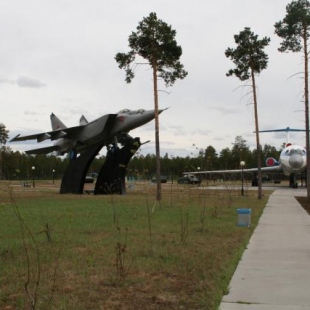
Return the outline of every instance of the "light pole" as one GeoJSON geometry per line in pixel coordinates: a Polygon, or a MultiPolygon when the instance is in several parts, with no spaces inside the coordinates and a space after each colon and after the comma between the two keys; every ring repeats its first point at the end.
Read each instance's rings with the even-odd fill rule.
{"type": "MultiPolygon", "coordinates": [[[[199,167],[197,167],[198,174],[197,177],[200,181],[200,178],[199,173],[201,168],[199,167]]],[[[198,185],[200,185],[199,183],[198,185]]]]}
{"type": "Polygon", "coordinates": [[[243,161],[240,162],[241,170],[241,180],[242,184],[241,191],[241,195],[244,196],[244,192],[243,181],[244,177],[243,175],[243,171],[245,164],[245,162],[243,161]]]}
{"type": "Polygon", "coordinates": [[[35,188],[35,175],[34,177],[35,170],[35,166],[32,166],[32,170],[33,182],[33,188],[35,188]]]}
{"type": "Polygon", "coordinates": [[[53,176],[53,185],[55,182],[55,169],[52,170],[53,176]]]}

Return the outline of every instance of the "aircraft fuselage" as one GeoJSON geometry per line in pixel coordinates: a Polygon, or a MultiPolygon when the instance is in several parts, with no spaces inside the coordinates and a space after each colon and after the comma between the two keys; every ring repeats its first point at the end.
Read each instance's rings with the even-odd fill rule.
{"type": "MultiPolygon", "coordinates": [[[[62,155],[68,152],[72,151],[76,154],[80,153],[88,149],[92,145],[103,144],[101,145],[118,144],[118,138],[124,141],[129,138],[128,132],[149,122],[155,118],[155,111],[141,109],[134,111],[125,109],[115,114],[108,114],[88,123],[84,116],[81,117],[80,124],[79,126],[67,128],[52,112],[51,116],[51,120],[53,131],[27,136],[20,137],[19,135],[12,139],[11,142],[16,141],[22,141],[36,139],[38,143],[48,139],[55,141],[53,146],[26,151],[27,154],[47,154],[57,150],[57,155],[62,155]]],[[[159,110],[160,114],[163,110],[159,110]]]]}
{"type": "Polygon", "coordinates": [[[283,149],[280,155],[280,160],[279,162],[282,168],[285,175],[289,175],[292,173],[298,173],[304,171],[306,168],[307,162],[306,155],[306,151],[303,147],[296,145],[289,145],[283,149]]]}

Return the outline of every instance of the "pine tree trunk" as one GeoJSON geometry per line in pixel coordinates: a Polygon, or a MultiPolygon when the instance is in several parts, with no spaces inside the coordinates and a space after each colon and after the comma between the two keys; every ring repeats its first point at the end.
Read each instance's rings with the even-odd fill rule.
{"type": "Polygon", "coordinates": [[[253,69],[251,69],[252,84],[253,90],[254,107],[255,125],[256,138],[257,154],[257,158],[258,178],[258,199],[262,199],[262,186],[261,167],[261,149],[259,136],[259,132],[258,113],[257,104],[256,87],[255,78],[253,69]]]}
{"type": "Polygon", "coordinates": [[[309,136],[309,99],[308,78],[308,61],[307,40],[307,29],[305,29],[303,38],[304,46],[304,59],[305,57],[304,67],[305,77],[304,75],[305,83],[304,89],[305,103],[305,120],[306,140],[307,164],[306,172],[307,180],[307,198],[309,202],[310,200],[310,157],[309,136]]]}
{"type": "Polygon", "coordinates": [[[156,61],[153,61],[152,65],[153,71],[154,95],[155,115],[155,139],[156,159],[156,180],[157,186],[156,197],[156,201],[161,201],[161,183],[160,154],[159,133],[159,117],[158,100],[158,96],[157,75],[157,65],[156,61]]]}

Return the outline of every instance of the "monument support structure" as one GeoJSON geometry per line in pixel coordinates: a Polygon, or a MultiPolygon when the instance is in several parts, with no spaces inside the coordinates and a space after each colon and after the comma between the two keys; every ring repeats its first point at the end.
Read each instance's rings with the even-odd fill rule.
{"type": "Polygon", "coordinates": [[[101,143],[100,145],[96,145],[92,146],[86,151],[81,154],[78,157],[71,159],[69,164],[64,173],[61,184],[60,190],[60,194],[83,194],[85,179],[88,170],[90,165],[103,146],[101,143]]]}
{"type": "MultiPolygon", "coordinates": [[[[126,169],[129,161],[139,148],[141,145],[140,138],[129,138],[121,149],[116,146],[112,147],[108,150],[106,160],[100,170],[95,186],[94,193],[95,195],[116,194],[126,194],[125,179],[126,169]]],[[[87,151],[82,153],[77,157],[71,160],[63,176],[61,184],[60,193],[63,194],[83,194],[85,179],[89,167],[96,156],[105,144],[92,145],[87,151]]]]}
{"type": "Polygon", "coordinates": [[[107,153],[107,158],[100,171],[98,177],[95,187],[94,193],[95,195],[106,194],[126,194],[125,179],[126,170],[128,163],[132,157],[134,155],[141,145],[140,138],[134,138],[127,142],[122,148],[112,147],[107,153]]]}

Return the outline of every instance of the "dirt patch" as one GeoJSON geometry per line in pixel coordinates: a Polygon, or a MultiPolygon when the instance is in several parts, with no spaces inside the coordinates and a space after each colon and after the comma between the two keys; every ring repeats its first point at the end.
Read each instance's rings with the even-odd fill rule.
{"type": "Polygon", "coordinates": [[[295,197],[297,200],[301,205],[308,213],[309,215],[310,213],[310,202],[307,197],[295,197]]]}

